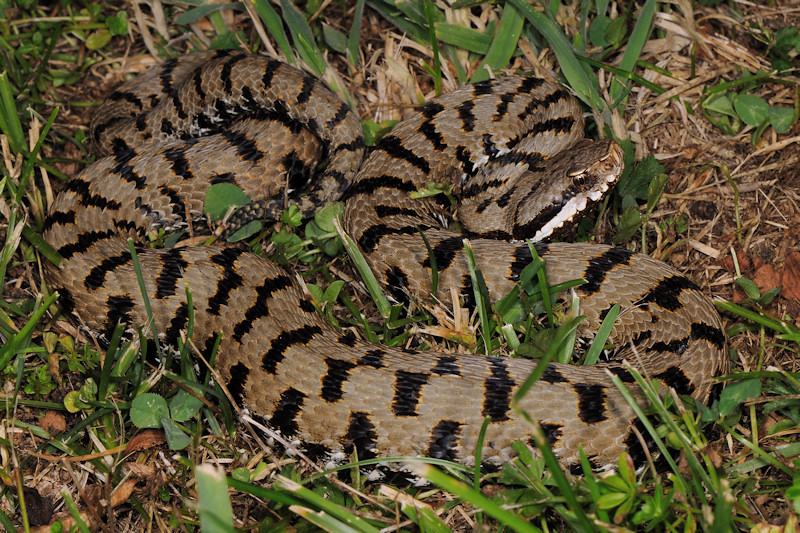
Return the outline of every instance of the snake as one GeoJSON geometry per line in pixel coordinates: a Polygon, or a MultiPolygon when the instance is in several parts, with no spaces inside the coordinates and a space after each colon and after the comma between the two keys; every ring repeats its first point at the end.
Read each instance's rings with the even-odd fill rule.
{"type": "Polygon", "coordinates": [[[551,242],[551,237],[614,185],[622,169],[622,150],[616,142],[586,140],[583,113],[574,96],[556,82],[512,74],[457,88],[425,103],[383,137],[367,155],[359,118],[314,76],[274,59],[232,51],[203,51],[164,62],[117,88],[94,114],[90,136],[99,159],[65,184],[45,220],[44,235],[63,259],[45,268],[46,283],[59,291],[62,311],[74,314],[88,330],[108,337],[120,322],[134,329],[148,322],[127,239],[137,239],[136,251],[159,337],[172,343],[186,332],[190,311],[185,288],[190,289],[194,320],[192,339],[201,355],[211,359],[234,400],[309,453],[362,459],[424,456],[495,468],[517,456],[517,441],[535,450],[533,421],[537,422],[555,455],[568,467],[580,465],[580,449],[595,468],[607,468],[625,451],[637,462],[649,453],[636,414],[611,379],[637,390],[632,366],[659,386],[706,402],[719,376],[728,370],[725,331],[711,299],[672,266],[628,249],[593,243],[551,242]],[[254,200],[242,210],[245,217],[276,218],[291,205],[307,218],[323,203],[344,200],[343,225],[390,298],[410,304],[457,295],[467,303],[476,297],[464,244],[468,240],[488,295],[497,300],[513,290],[536,251],[551,286],[583,279],[572,291],[580,302],[580,338],[591,339],[614,304],[621,308],[607,342],[614,346],[600,363],[589,366],[547,363],[535,385],[520,399],[514,396],[539,363],[535,359],[372,344],[351,329],[329,323],[317,310],[307,288],[283,268],[243,248],[230,245],[151,247],[146,244],[155,233],[200,228],[206,191],[214,183],[233,183],[254,200]],[[459,200],[454,216],[446,195],[415,195],[431,183],[448,183],[459,200]]]}

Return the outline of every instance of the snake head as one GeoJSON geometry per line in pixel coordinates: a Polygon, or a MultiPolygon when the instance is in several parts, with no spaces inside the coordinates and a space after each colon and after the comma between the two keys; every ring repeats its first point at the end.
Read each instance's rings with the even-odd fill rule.
{"type": "Polygon", "coordinates": [[[595,141],[583,139],[568,149],[545,161],[545,170],[530,178],[525,187],[517,186],[519,190],[535,190],[536,194],[527,195],[517,204],[513,229],[514,239],[530,238],[535,241],[540,241],[548,238],[592,204],[600,200],[618,179],[623,169],[623,150],[616,142],[609,140],[595,141]]]}

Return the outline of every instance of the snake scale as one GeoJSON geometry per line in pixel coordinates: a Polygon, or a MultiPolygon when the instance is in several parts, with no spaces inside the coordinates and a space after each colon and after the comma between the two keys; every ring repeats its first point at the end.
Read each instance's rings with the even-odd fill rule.
{"type": "MultiPolygon", "coordinates": [[[[362,164],[365,148],[358,119],[316,79],[275,60],[217,50],[168,61],[115,90],[93,118],[92,136],[97,151],[104,156],[66,184],[46,220],[45,237],[64,257],[60,265],[47,268],[47,283],[60,291],[63,309],[75,312],[91,330],[108,334],[119,321],[138,327],[147,320],[125,239],[156,230],[184,227],[201,216],[205,192],[210,183],[233,182],[255,199],[245,214],[273,217],[292,202],[307,216],[318,206],[345,194],[344,224],[389,292],[399,299],[430,297],[432,254],[439,273],[438,296],[447,297],[453,287],[468,299],[472,292],[461,235],[443,227],[440,198],[411,199],[409,192],[450,179],[462,198],[458,211],[493,299],[506,295],[531,257],[525,236],[541,241],[612,184],[621,170],[621,151],[616,143],[584,141],[581,108],[562,87],[539,79],[509,76],[460,88],[429,102],[385,137],[362,164]],[[547,181],[554,175],[567,186],[554,192],[547,181]],[[306,185],[321,160],[326,163],[320,177],[306,185]],[[307,194],[291,200],[288,192],[308,186],[307,194]]],[[[173,341],[187,325],[186,284],[191,288],[195,310],[194,343],[209,358],[218,334],[222,337],[216,364],[235,400],[269,421],[272,427],[313,451],[341,454],[357,451],[359,458],[427,455],[471,464],[483,418],[490,418],[481,457],[488,466],[512,459],[515,440],[532,443],[530,426],[511,409],[511,397],[537,364],[534,360],[392,348],[370,344],[325,322],[294,277],[265,259],[235,247],[139,248],[138,252],[158,330],[173,341]]],[[[589,336],[615,302],[622,308],[610,339],[618,348],[607,362],[588,367],[551,364],[520,405],[541,427],[564,464],[576,464],[579,444],[596,467],[612,464],[626,449],[639,461],[645,454],[634,432],[635,415],[610,381],[609,373],[633,383],[621,360],[627,359],[654,379],[705,402],[715,376],[728,370],[722,322],[709,299],[669,265],[627,250],[596,244],[536,243],[551,285],[582,278],[587,282],[576,289],[589,336]]]]}

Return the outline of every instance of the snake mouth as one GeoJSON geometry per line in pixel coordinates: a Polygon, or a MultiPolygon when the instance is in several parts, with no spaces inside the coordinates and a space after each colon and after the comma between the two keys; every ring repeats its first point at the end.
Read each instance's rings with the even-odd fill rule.
{"type": "Polygon", "coordinates": [[[530,221],[514,228],[514,237],[518,239],[529,238],[533,234],[532,241],[537,242],[550,238],[556,231],[562,228],[590,206],[602,199],[609,190],[618,180],[623,168],[623,152],[621,147],[613,141],[605,141],[595,142],[587,141],[585,147],[593,153],[587,159],[591,162],[584,165],[574,164],[566,173],[566,179],[570,181],[562,190],[550,197],[549,204],[538,212],[530,221]]]}

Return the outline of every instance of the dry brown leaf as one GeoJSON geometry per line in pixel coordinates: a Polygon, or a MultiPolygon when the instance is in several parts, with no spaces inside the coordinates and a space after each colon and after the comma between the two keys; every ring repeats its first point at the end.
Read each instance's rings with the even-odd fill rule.
{"type": "Polygon", "coordinates": [[[753,277],[753,281],[762,293],[775,288],[781,286],[781,276],[771,264],[764,264],[757,268],[753,277]]]}
{"type": "Polygon", "coordinates": [[[111,507],[114,508],[128,501],[138,481],[135,479],[129,479],[119,484],[112,493],[111,498],[111,507]]]}
{"type": "Polygon", "coordinates": [[[66,420],[64,416],[60,413],[49,409],[39,420],[39,426],[52,435],[56,435],[64,432],[67,428],[66,420]]]}
{"type": "Polygon", "coordinates": [[[800,301],[800,252],[793,252],[787,256],[783,270],[782,283],[783,288],[781,295],[787,299],[792,299],[800,301]]]}
{"type": "Polygon", "coordinates": [[[126,453],[132,453],[138,451],[147,449],[164,444],[166,441],[163,430],[147,429],[134,436],[129,442],[126,448],[126,453]]]}

